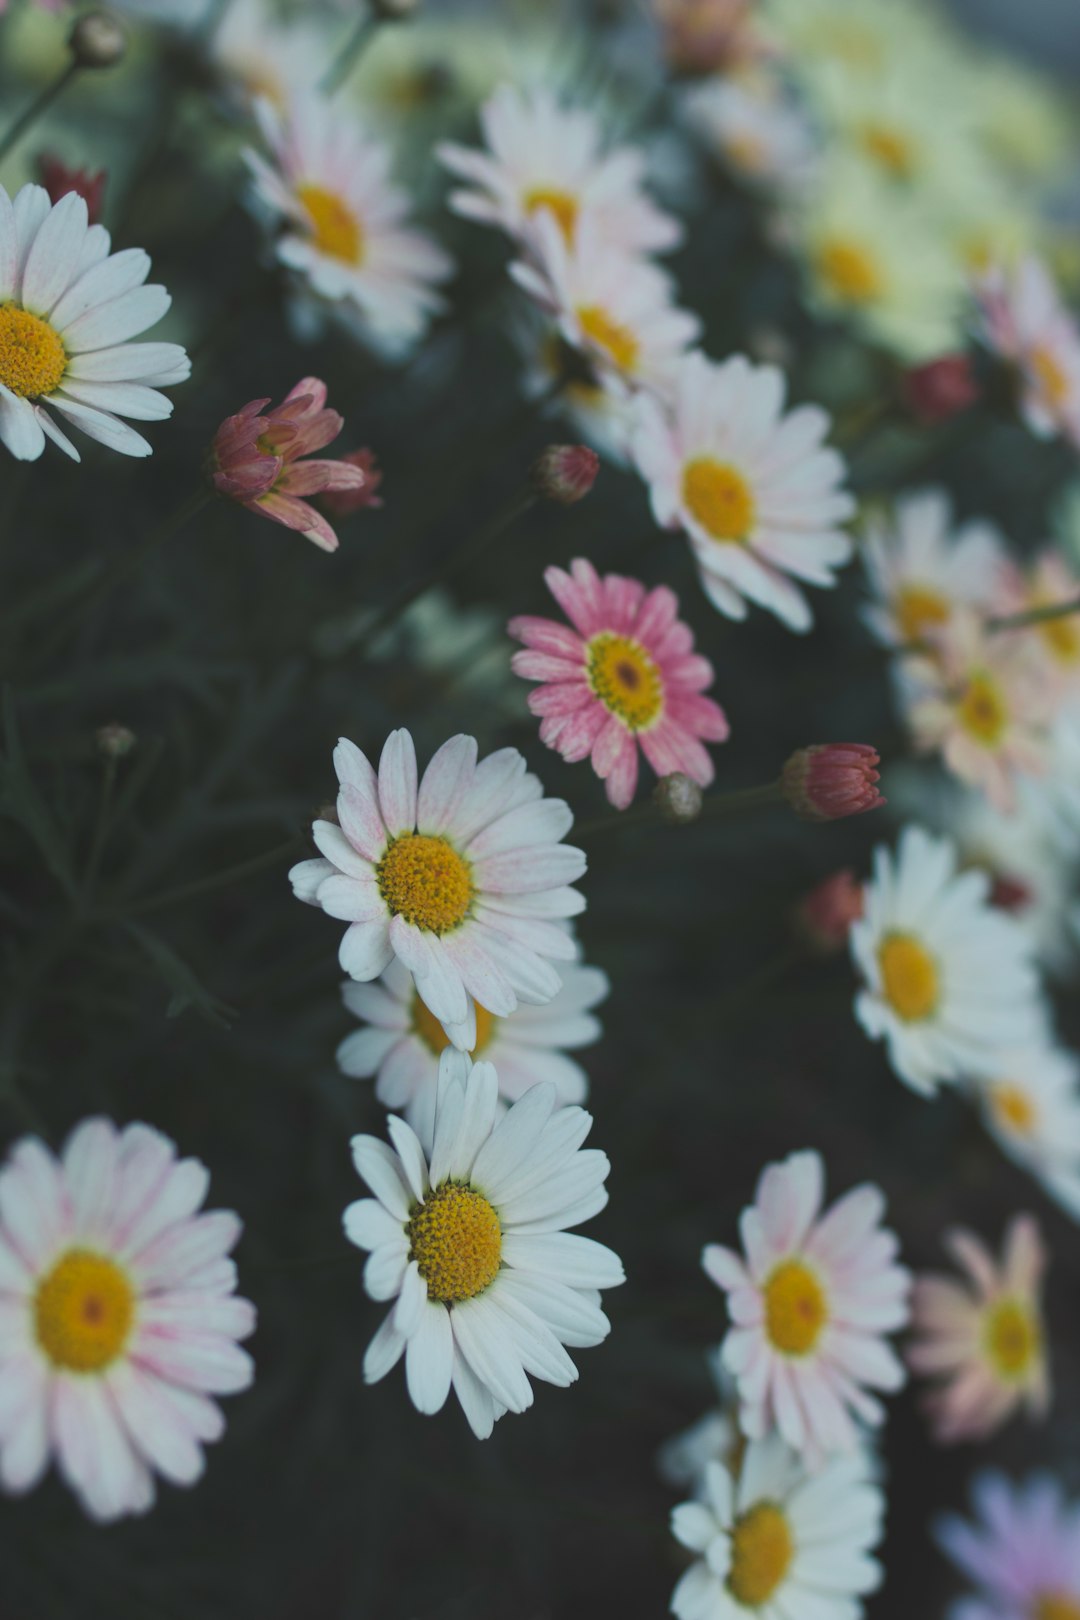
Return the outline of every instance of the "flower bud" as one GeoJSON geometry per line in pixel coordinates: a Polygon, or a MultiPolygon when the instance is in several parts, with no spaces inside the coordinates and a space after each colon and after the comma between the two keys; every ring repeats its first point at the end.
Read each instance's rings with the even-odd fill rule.
{"type": "Polygon", "coordinates": [[[38,175],[53,204],[57,203],[63,196],[73,192],[83,197],[87,204],[89,223],[94,224],[100,220],[107,172],[103,169],[94,174],[87,169],[70,167],[52,153],[40,153],[37,160],[38,175]]]}
{"type": "Polygon", "coordinates": [[[95,733],[95,743],[100,754],[107,759],[117,760],[123,758],[135,748],[137,741],[136,734],[129,728],[117,722],[112,722],[99,727],[95,733]]]}
{"type": "Polygon", "coordinates": [[[969,355],[956,352],[908,370],[902,379],[901,390],[905,406],[916,419],[927,426],[941,425],[971,407],[979,397],[979,388],[969,355]]]}
{"type": "Polygon", "coordinates": [[[551,445],[544,450],[533,466],[531,474],[533,485],[541,497],[565,505],[575,504],[589,494],[596,479],[599,468],[599,458],[595,451],[583,445],[551,445]]]}
{"type": "Polygon", "coordinates": [[[795,752],[784,766],[780,781],[782,794],[799,816],[810,821],[827,821],[865,812],[886,803],[877,790],[879,755],[870,745],[829,743],[809,746],[795,752]]]}
{"type": "Polygon", "coordinates": [[[106,11],[94,11],[85,14],[76,20],[69,35],[68,45],[78,66],[89,69],[111,68],[122,60],[127,51],[127,37],[118,20],[106,11]]]}
{"type": "Polygon", "coordinates": [[[383,474],[377,464],[374,452],[368,448],[359,448],[340,457],[342,463],[358,468],[364,473],[364,483],[353,489],[326,490],[319,497],[322,507],[333,516],[347,516],[359,510],[382,507],[383,501],[377,492],[382,482],[383,474]]]}
{"type": "Polygon", "coordinates": [[[793,912],[792,920],[796,933],[815,955],[828,956],[840,953],[846,946],[851,925],[862,917],[864,908],[864,891],[851,869],[842,869],[823,880],[802,899],[793,912]]]}
{"type": "Polygon", "coordinates": [[[702,789],[693,779],[681,772],[675,772],[661,778],[657,783],[653,793],[653,798],[662,818],[669,823],[688,823],[697,819],[701,813],[703,801],[702,789]]]}

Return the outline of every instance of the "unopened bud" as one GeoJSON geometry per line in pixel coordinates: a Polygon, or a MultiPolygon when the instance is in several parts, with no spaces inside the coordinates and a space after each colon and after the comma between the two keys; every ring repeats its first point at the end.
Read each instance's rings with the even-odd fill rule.
{"type": "Polygon", "coordinates": [[[589,494],[595,482],[599,468],[599,458],[595,451],[583,445],[551,445],[544,450],[533,466],[531,473],[533,485],[541,497],[565,505],[575,504],[589,494]]]}
{"type": "Polygon", "coordinates": [[[944,356],[906,371],[902,380],[901,391],[905,406],[916,419],[927,426],[941,425],[971,407],[979,397],[979,388],[971,361],[967,354],[957,353],[944,356]]]}
{"type": "Polygon", "coordinates": [[[785,765],[779,781],[783,795],[799,816],[810,821],[827,821],[865,812],[883,805],[886,801],[877,790],[879,755],[870,745],[829,743],[809,746],[794,752],[785,765]]]}
{"type": "Polygon", "coordinates": [[[63,196],[73,192],[83,197],[87,204],[89,223],[94,224],[100,220],[107,172],[103,169],[93,174],[87,169],[71,167],[53,154],[41,153],[37,158],[38,175],[53,204],[58,203],[63,196]]]}
{"type": "Polygon", "coordinates": [[[99,727],[95,733],[95,740],[98,750],[104,758],[114,760],[123,758],[135,748],[137,741],[136,734],[129,728],[117,722],[112,722],[99,727]]]}
{"type": "Polygon", "coordinates": [[[654,789],[653,798],[662,818],[671,823],[688,823],[697,819],[701,813],[703,801],[702,789],[693,779],[681,772],[675,772],[661,778],[654,789]]]}
{"type": "Polygon", "coordinates": [[[92,11],[78,18],[73,26],[68,39],[69,47],[76,62],[81,67],[91,69],[109,68],[119,63],[126,53],[127,45],[126,35],[118,20],[106,11],[92,11]]]}
{"type": "Polygon", "coordinates": [[[796,907],[792,918],[797,934],[814,954],[822,956],[836,955],[846,947],[851,926],[862,917],[865,903],[863,886],[849,869],[843,869],[829,876],[808,893],[796,907]]]}

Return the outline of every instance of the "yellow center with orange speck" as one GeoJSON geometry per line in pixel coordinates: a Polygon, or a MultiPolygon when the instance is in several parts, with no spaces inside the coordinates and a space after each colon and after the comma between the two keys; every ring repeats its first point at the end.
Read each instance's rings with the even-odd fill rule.
{"type": "Polygon", "coordinates": [[[408,1223],[409,1259],[415,1261],[428,1289],[428,1299],[447,1304],[461,1303],[482,1293],[492,1282],[501,1264],[501,1224],[492,1203],[472,1188],[448,1182],[430,1192],[424,1201],[416,1207],[408,1223]]]}
{"type": "Polygon", "coordinates": [[[334,192],[317,184],[305,184],[297,188],[296,196],[308,217],[311,239],[319,251],[328,257],[357,268],[364,262],[366,245],[363,226],[352,210],[334,192]]]}
{"type": "Polygon", "coordinates": [[[68,362],[68,357],[60,337],[47,321],[13,304],[0,306],[0,383],[20,398],[36,399],[53,393],[64,377],[68,362]]]}
{"type": "Polygon", "coordinates": [[[895,614],[902,637],[905,641],[919,641],[926,630],[947,623],[950,616],[950,604],[942,594],[931,587],[913,584],[900,587],[896,600],[895,614]]]}
{"type": "Polygon", "coordinates": [[[770,1599],[787,1576],[795,1555],[795,1542],[788,1519],[780,1507],[770,1502],[759,1502],[737,1519],[732,1531],[731,1564],[726,1583],[729,1591],[739,1604],[757,1610],[770,1599]]]}
{"type": "Polygon", "coordinates": [[[824,1289],[814,1271],[802,1260],[792,1258],[782,1262],[772,1271],[763,1288],[766,1336],[772,1346],[786,1356],[803,1357],[814,1349],[828,1320],[828,1306],[824,1289]]]}
{"type": "Polygon", "coordinates": [[[656,721],[663,709],[663,684],[658,666],[644,647],[634,639],[603,631],[591,639],[587,646],[587,677],[591,689],[604,705],[633,732],[645,730],[656,721]]]}
{"type": "Polygon", "coordinates": [[[907,1023],[921,1021],[931,1016],[937,1006],[940,995],[939,972],[934,958],[915,936],[902,933],[892,933],[883,940],[878,953],[883,995],[896,1014],[907,1023]]]}
{"type": "Polygon", "coordinates": [[[985,1352],[997,1376],[1004,1382],[1020,1382],[1027,1378],[1041,1354],[1042,1340],[1041,1326],[1035,1312],[1025,1301],[1006,1297],[994,1304],[987,1313],[984,1328],[983,1341],[985,1352]]]}
{"type": "Polygon", "coordinates": [[[745,477],[733,466],[710,457],[698,457],[688,461],[683,470],[683,498],[686,508],[699,525],[717,542],[746,544],[753,528],[756,515],[756,505],[751,487],[745,477]]]}
{"type": "Polygon", "coordinates": [[[577,308],[577,318],[583,334],[595,347],[599,349],[623,372],[632,373],[637,365],[640,353],[640,344],[632,329],[612,318],[601,305],[587,305],[577,308]]]}
{"type": "Polygon", "coordinates": [[[817,253],[816,262],[819,275],[832,295],[843,302],[858,305],[870,304],[880,297],[884,289],[884,279],[878,262],[865,247],[853,241],[840,238],[833,238],[823,243],[817,253]]]}
{"type": "Polygon", "coordinates": [[[990,1105],[997,1122],[1009,1132],[1023,1136],[1030,1135],[1037,1122],[1036,1109],[1029,1096],[1019,1086],[1006,1082],[993,1084],[989,1093],[990,1105]]]}
{"type": "Polygon", "coordinates": [[[475,893],[469,864],[444,837],[412,833],[393,839],[376,868],[376,877],[381,894],[390,912],[425,930],[441,935],[459,926],[468,914],[475,893]]]}
{"type": "Polygon", "coordinates": [[[128,1276],[115,1261],[86,1249],[74,1248],[64,1254],[39,1283],[33,1301],[35,1340],[54,1367],[77,1373],[100,1373],[119,1357],[127,1343],[134,1320],[135,1294],[128,1276]]]}

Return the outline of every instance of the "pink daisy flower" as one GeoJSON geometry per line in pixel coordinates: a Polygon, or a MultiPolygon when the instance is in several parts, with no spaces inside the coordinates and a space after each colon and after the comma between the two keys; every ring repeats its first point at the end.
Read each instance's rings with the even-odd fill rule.
{"type": "Polygon", "coordinates": [[[746,1259],[723,1246],[707,1245],[702,1256],[705,1273],[726,1293],[732,1325],[721,1347],[722,1361],[737,1381],[742,1429],[751,1440],[762,1438],[773,1429],[815,1469],[831,1454],[853,1450],[860,1439],[853,1417],[875,1425],[883,1419],[882,1405],[867,1389],[895,1391],[905,1382],[904,1367],[883,1335],[907,1325],[910,1274],[896,1263],[897,1239],[880,1225],[885,1201],[876,1185],[857,1186],[823,1215],[824,1165],[818,1152],[805,1150],[763,1170],[753,1202],[739,1222],[746,1259]]]}
{"type": "Polygon", "coordinates": [[[235,1294],[237,1268],[227,1256],[241,1233],[240,1219],[230,1212],[199,1213],[208,1188],[208,1171],[195,1159],[178,1160],[173,1142],[143,1123],[119,1130],[106,1118],[85,1119],[70,1135],[59,1159],[36,1137],[16,1143],[0,1173],[0,1481],[8,1492],[25,1492],[39,1482],[51,1457],[89,1515],[100,1521],[149,1510],[154,1500],[154,1472],[177,1484],[193,1484],[204,1472],[203,1444],[221,1437],[225,1420],[211,1396],[241,1391],[252,1382],[252,1358],[236,1344],[255,1328],[255,1307],[235,1294]]]}
{"type": "Polygon", "coordinates": [[[595,772],[605,783],[608,800],[619,810],[631,804],[637,785],[639,748],[659,777],[680,771],[703,787],[712,782],[715,768],[701,741],[723,742],[730,730],[723,710],[703,693],[715,679],[711,662],[693,652],[693,632],[677,618],[678,599],[666,586],[648,591],[639,581],[615,575],[599,576],[590,562],[577,558],[568,574],[555,566],[545,570],[544,581],[574,628],[543,618],[523,615],[510,620],[509,633],[526,645],[511,660],[515,673],[543,684],[528,697],[531,711],[541,717],[540,739],[572,763],[590,756],[595,772]]]}
{"type": "Polygon", "coordinates": [[[1045,1417],[1050,1398],[1040,1295],[1047,1257],[1036,1220],[1022,1215],[1009,1223],[1001,1266],[976,1236],[961,1229],[947,1234],[946,1245],[966,1276],[959,1282],[944,1276],[926,1275],[916,1278],[912,1297],[915,1339],[906,1356],[913,1372],[940,1380],[927,1405],[936,1439],[943,1443],[986,1438],[1024,1404],[1033,1418],[1045,1417]]]}
{"type": "Polygon", "coordinates": [[[983,277],[975,288],[981,312],[983,340],[992,352],[1015,367],[1021,391],[1020,412],[1029,429],[1040,437],[1062,436],[1080,448],[1080,327],[1065,305],[1049,271],[1038,259],[1028,256],[1011,275],[998,267],[983,277]]]}
{"type": "Polygon", "coordinates": [[[945,1552],[978,1589],[978,1596],[966,1597],[950,1607],[947,1620],[1075,1620],[1080,1613],[1080,1503],[1067,1501],[1059,1484],[1048,1475],[1034,1475],[1019,1487],[999,1473],[984,1473],[976,1480],[973,1495],[977,1521],[974,1525],[952,1515],[942,1520],[936,1535],[945,1552]]]}

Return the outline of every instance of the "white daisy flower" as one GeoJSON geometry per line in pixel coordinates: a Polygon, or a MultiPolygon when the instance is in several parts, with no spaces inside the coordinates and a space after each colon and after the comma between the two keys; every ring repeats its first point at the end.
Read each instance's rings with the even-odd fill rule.
{"type": "MultiPolygon", "coordinates": [[[[357,746],[342,738],[334,752],[339,824],[317,819],[312,834],[323,858],[299,863],[289,874],[297,897],[348,923],[338,957],[348,976],[365,982],[378,978],[396,957],[412,975],[430,1013],[449,1024],[464,1024],[474,1016],[474,1001],[502,1019],[523,1003],[542,1006],[556,995],[562,982],[551,961],[573,961],[576,948],[563,920],[585,908],[581,895],[570,886],[586,871],[584,852],[561,843],[574,818],[565,801],[549,799],[517,750],[504,747],[477,763],[476,740],[459,734],[440,747],[418,783],[415,748],[408,730],[393,731],[383,747],[377,774],[357,746]]],[[[461,1037],[466,1048],[475,1045],[475,1029],[461,1037]]]]}
{"type": "Polygon", "coordinates": [[[865,983],[854,1002],[857,1019],[871,1039],[885,1039],[893,1068],[904,1082],[923,1095],[931,1095],[941,1083],[993,1072],[1003,1050],[1039,1040],[1044,1017],[1028,938],[1010,917],[990,904],[991,879],[983,870],[958,871],[957,850],[949,839],[934,838],[919,826],[904,830],[895,857],[883,846],[874,851],[874,875],[864,888],[864,915],[849,932],[853,960],[865,983]]]}
{"type": "Polygon", "coordinates": [[[186,380],[191,363],[182,348],[174,343],[128,341],[158,322],[170,307],[171,297],[161,285],[144,285],[151,266],[147,253],[135,248],[112,254],[109,233],[100,225],[89,226],[86,201],[71,192],[54,205],[42,186],[25,185],[13,200],[0,185],[0,439],[17,460],[37,460],[48,437],[77,462],[80,454],[55,421],[56,413],[93,439],[124,455],[150,456],[153,446],[120,418],[151,421],[166,419],[174,407],[158,389],[186,380]]]}
{"type": "MultiPolygon", "coordinates": [[[[341,991],[346,1008],[368,1026],[347,1036],[337,1048],[337,1063],[346,1076],[375,1080],[375,1096],[385,1107],[401,1112],[423,1140],[429,1139],[437,1086],[438,1059],[450,1044],[462,1048],[470,1027],[443,1023],[429,1011],[406,968],[395,959],[376,984],[345,983],[341,991]]],[[[585,1070],[565,1053],[592,1044],[600,1038],[603,1029],[591,1010],[609,994],[608,976],[599,969],[571,963],[561,969],[562,985],[552,1000],[541,1006],[520,1006],[507,1018],[498,1018],[480,1005],[474,1011],[475,1040],[468,1052],[473,1059],[481,1056],[496,1067],[502,1099],[514,1102],[536,1083],[554,1083],[560,1104],[583,1103],[589,1087],[585,1070]]]]}
{"type": "Polygon", "coordinates": [[[687,91],[683,104],[689,121],[706,145],[728,171],[755,189],[795,191],[808,186],[816,171],[819,150],[808,120],[777,80],[756,77],[745,80],[715,76],[687,91]]]}
{"type": "Polygon", "coordinates": [[[479,111],[486,152],[451,143],[440,144],[436,153],[444,165],[471,187],[451,193],[450,206],[464,217],[500,227],[519,241],[529,241],[537,215],[546,209],[569,245],[574,244],[580,219],[590,216],[600,243],[628,253],[665,251],[677,245],[683,236],[679,223],[656,207],[643,190],[645,155],[631,146],[605,151],[600,127],[592,111],[562,105],[550,89],[538,86],[526,91],[508,83],[501,85],[479,111]]]}
{"type": "Polygon", "coordinates": [[[299,16],[283,19],[279,11],[265,0],[231,0],[210,41],[210,58],[236,96],[250,110],[260,98],[269,101],[280,113],[286,110],[292,93],[315,91],[331,60],[333,46],[330,31],[310,18],[299,16]]]}
{"type": "Polygon", "coordinates": [[[410,203],[406,194],[390,182],[390,154],[386,146],[364,133],[351,114],[314,95],[296,96],[282,115],[265,99],[257,103],[257,116],[272,162],[249,150],[245,155],[254,177],[256,194],[281,227],[275,254],[317,296],[356,327],[363,339],[377,349],[397,354],[421,337],[432,314],[444,306],[434,287],[451,274],[452,261],[428,235],[404,223],[410,203]]]}
{"type": "Polygon", "coordinates": [[[725,1292],[732,1325],[721,1347],[724,1364],[738,1382],[741,1430],[751,1439],[763,1439],[773,1428],[815,1468],[831,1453],[854,1451],[861,1442],[855,1419],[877,1426],[885,1411],[870,1389],[894,1392],[904,1385],[904,1367],[884,1335],[906,1326],[911,1275],[896,1263],[898,1240],[881,1224],[885,1203],[878,1187],[868,1184],[855,1188],[823,1215],[824,1167],[820,1154],[809,1150],[767,1167],[759,1178],[754,1204],[742,1213],[740,1229],[746,1259],[718,1244],[707,1245],[701,1258],[707,1275],[725,1292]]]}
{"type": "Polygon", "coordinates": [[[1037,257],[1027,256],[1011,274],[999,266],[988,271],[976,284],[983,340],[991,351],[1015,368],[1021,391],[1020,412],[1031,431],[1042,438],[1060,435],[1080,448],[1080,325],[1065,304],[1049,271],[1037,257]]]}
{"type": "Polygon", "coordinates": [[[1080,1220],[1080,1061],[1071,1051],[1046,1043],[1000,1054],[994,1074],[980,1081],[976,1088],[985,1124],[1006,1155],[1037,1179],[1047,1192],[1073,1219],[1080,1220]]]}
{"type": "Polygon", "coordinates": [[[224,1418],[211,1396],[241,1391],[252,1382],[252,1358],[236,1344],[255,1328],[255,1308],[236,1294],[236,1267],[228,1257],[242,1226],[232,1212],[200,1213],[210,1177],[197,1159],[177,1159],[174,1143],[143,1123],[118,1130],[108,1119],[86,1119],[71,1134],[58,1160],[38,1138],[26,1137],[12,1148],[0,1175],[0,1481],[9,1492],[24,1492],[39,1482],[51,1457],[89,1515],[101,1521],[145,1512],[153,1505],[155,1472],[177,1485],[191,1485],[204,1473],[203,1445],[224,1433],[224,1418]]]}
{"type": "Polygon", "coordinates": [[[608,460],[623,466],[628,463],[633,424],[633,397],[622,382],[613,378],[603,367],[580,363],[580,358],[568,349],[558,327],[547,314],[530,303],[519,310],[511,333],[524,365],[521,388],[526,397],[539,403],[545,417],[565,420],[574,441],[588,445],[608,460]]]}
{"type": "Polygon", "coordinates": [[[1000,597],[1006,562],[1005,544],[999,531],[987,521],[973,521],[955,527],[950,498],[944,490],[935,488],[901,494],[888,517],[876,515],[866,525],[863,556],[874,600],[864,611],[864,618],[879,641],[887,647],[905,646],[947,626],[959,609],[976,609],[990,614],[1000,597]]]}
{"type": "Polygon", "coordinates": [[[605,1207],[608,1160],[602,1152],[580,1149],[593,1120],[580,1108],[557,1109],[554,1085],[535,1086],[500,1118],[497,1077],[493,1066],[449,1049],[442,1056],[432,1144],[427,1152],[407,1122],[392,1115],[388,1124],[394,1147],[362,1134],[351,1141],[355,1167],[376,1196],[349,1205],[343,1220],[347,1237],[370,1254],[363,1277],[370,1297],[394,1303],[364,1355],[364,1377],[370,1384],[387,1375],[404,1353],[408,1394],[420,1412],[439,1412],[452,1387],[476,1436],[486,1438],[505,1411],[523,1412],[533,1401],[529,1375],[565,1388],[578,1374],[565,1347],[589,1347],[602,1341],[610,1330],[597,1291],[623,1282],[623,1266],[611,1249],[568,1231],[605,1207]]]}
{"type": "Polygon", "coordinates": [[[670,408],[647,396],[638,400],[633,455],[648,486],[657,523],[686,531],[708,599],[729,618],[745,619],[747,600],[768,608],[791,629],[804,632],[812,625],[812,611],[796,580],[828,588],[835,584],[834,569],[849,559],[852,540],[839,526],[854,512],[854,500],[840,487],[846,470],[840,454],[822,444],[831,422],[826,412],[811,404],[784,411],[785,378],[774,365],[755,366],[741,355],[716,365],[698,351],[685,358],[677,374],[670,408]]]}
{"type": "Polygon", "coordinates": [[[672,1531],[679,1542],[698,1556],[676,1586],[670,1607],[679,1620],[813,1620],[852,1620],[863,1611],[859,1599],[878,1587],[883,1571],[872,1554],[881,1536],[885,1499],[879,1487],[867,1479],[861,1457],[835,1459],[818,1474],[811,1474],[777,1435],[748,1444],[741,1466],[733,1470],[716,1461],[708,1465],[702,1500],[682,1504],[672,1512],[672,1531]]]}

